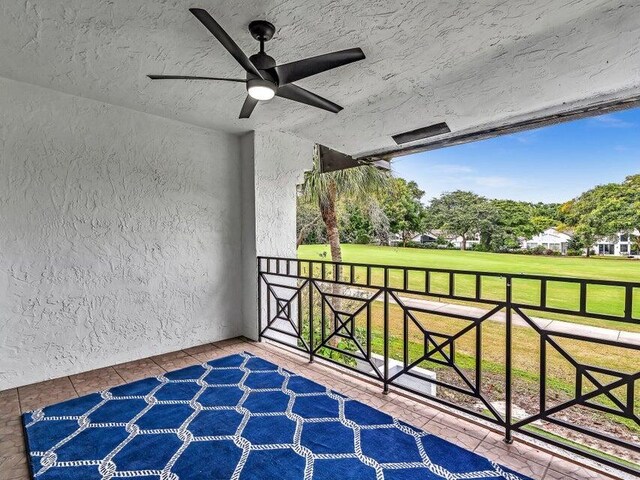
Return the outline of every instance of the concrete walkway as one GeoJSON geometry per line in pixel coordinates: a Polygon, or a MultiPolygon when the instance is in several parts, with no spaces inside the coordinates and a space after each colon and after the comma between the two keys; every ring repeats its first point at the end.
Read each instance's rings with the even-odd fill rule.
{"type": "MultiPolygon", "coordinates": [[[[547,319],[536,317],[530,317],[533,322],[542,329],[552,332],[569,333],[597,339],[623,342],[627,344],[640,345],[640,333],[612,329],[579,324],[564,321],[547,319]]],[[[453,314],[464,315],[479,318],[486,314],[489,310],[476,307],[399,296],[400,301],[407,307],[421,308],[435,311],[439,314],[453,314]]],[[[504,311],[500,311],[487,320],[502,323],[506,323],[506,316],[504,311]]],[[[514,313],[512,317],[513,325],[522,326],[530,325],[524,319],[514,313]]],[[[389,299],[394,303],[393,299],[389,299]]]]}

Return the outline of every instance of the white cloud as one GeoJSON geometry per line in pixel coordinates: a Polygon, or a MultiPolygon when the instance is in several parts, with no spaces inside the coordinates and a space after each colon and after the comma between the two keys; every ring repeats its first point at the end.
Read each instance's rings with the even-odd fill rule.
{"type": "Polygon", "coordinates": [[[454,164],[436,164],[429,167],[429,171],[433,173],[448,174],[456,174],[471,173],[475,170],[467,166],[454,164]]]}
{"type": "Polygon", "coordinates": [[[524,131],[526,132],[522,132],[514,134],[513,133],[511,137],[520,143],[527,144],[531,144],[535,142],[536,140],[537,132],[533,131],[524,131]]]}
{"type": "Polygon", "coordinates": [[[637,124],[623,120],[619,118],[612,114],[608,114],[591,118],[591,122],[598,125],[598,126],[612,128],[627,128],[637,126],[637,124]]]}
{"type": "Polygon", "coordinates": [[[476,185],[494,188],[515,186],[516,184],[515,180],[511,178],[499,176],[482,176],[478,177],[473,177],[472,179],[476,185]]]}

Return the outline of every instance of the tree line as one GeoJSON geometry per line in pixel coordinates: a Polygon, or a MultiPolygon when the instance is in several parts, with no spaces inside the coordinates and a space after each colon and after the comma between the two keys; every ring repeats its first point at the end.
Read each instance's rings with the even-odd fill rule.
{"type": "Polygon", "coordinates": [[[418,234],[433,232],[442,236],[436,243],[446,244],[446,237],[461,237],[461,249],[466,249],[468,240],[480,239],[474,249],[492,252],[507,252],[519,249],[522,237],[528,239],[550,227],[573,234],[570,248],[577,252],[590,247],[599,239],[640,228],[640,175],[628,176],[624,182],[600,185],[563,204],[551,203],[537,203],[509,200],[489,199],[468,191],[447,192],[434,199],[426,206],[423,202],[425,194],[415,182],[393,176],[372,166],[363,166],[343,171],[321,174],[316,167],[308,173],[300,190],[297,210],[298,244],[330,243],[332,259],[341,261],[340,243],[380,244],[388,245],[392,237],[397,237],[402,245],[412,245],[412,239],[418,234]]]}

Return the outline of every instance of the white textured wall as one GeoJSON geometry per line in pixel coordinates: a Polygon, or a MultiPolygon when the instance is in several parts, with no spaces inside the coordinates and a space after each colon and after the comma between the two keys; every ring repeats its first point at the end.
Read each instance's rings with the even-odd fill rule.
{"type": "Polygon", "coordinates": [[[0,390],[237,335],[243,330],[240,317],[241,277],[238,267],[241,257],[239,141],[237,137],[0,78],[0,390]]]}
{"type": "Polygon", "coordinates": [[[304,180],[304,172],[311,169],[313,165],[313,143],[290,134],[279,132],[255,132],[254,137],[255,199],[256,231],[255,230],[257,256],[269,256],[296,257],[296,186],[304,180]]]}
{"type": "Polygon", "coordinates": [[[257,259],[256,247],[255,184],[254,151],[254,131],[241,136],[240,142],[241,174],[242,206],[242,273],[243,293],[242,308],[243,334],[249,338],[257,341],[257,259]]]}
{"type": "Polygon", "coordinates": [[[296,257],[296,185],[302,182],[304,171],[313,168],[313,143],[290,134],[279,132],[252,132],[242,137],[241,144],[243,195],[243,300],[244,335],[257,340],[256,300],[257,296],[256,269],[256,256],[296,257]]]}

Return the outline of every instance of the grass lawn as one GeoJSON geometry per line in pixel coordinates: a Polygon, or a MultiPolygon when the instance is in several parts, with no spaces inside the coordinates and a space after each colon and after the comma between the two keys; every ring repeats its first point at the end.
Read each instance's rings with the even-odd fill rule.
{"type": "MultiPolygon", "coordinates": [[[[346,244],[342,246],[344,262],[360,262],[374,264],[439,268],[522,274],[533,274],[627,281],[640,283],[640,260],[631,260],[620,257],[594,257],[589,259],[578,257],[553,257],[487,253],[483,252],[442,250],[346,244]]],[[[330,258],[328,245],[303,245],[298,248],[298,258],[321,260],[320,254],[327,251],[327,258],[330,258]]]]}
{"type": "MultiPolygon", "coordinates": [[[[531,312],[536,316],[621,330],[640,332],[640,262],[619,257],[597,258],[531,256],[464,251],[439,250],[361,245],[343,245],[343,257],[345,262],[391,265],[520,274],[538,274],[550,276],[613,280],[639,283],[639,288],[634,289],[633,312],[639,323],[633,324],[597,319],[538,312],[531,312]]],[[[624,291],[623,287],[590,286],[588,290],[587,312],[622,316],[624,309],[624,291]]],[[[547,306],[577,310],[579,305],[579,285],[548,281],[547,292],[547,306]]],[[[538,302],[540,287],[539,281],[515,279],[513,283],[513,299],[517,302],[534,304],[538,302]]],[[[497,277],[483,277],[482,297],[491,300],[504,300],[505,280],[497,277]]],[[[298,258],[313,260],[322,260],[321,254],[330,252],[328,245],[301,245],[298,250],[298,258]]],[[[455,275],[455,294],[473,296],[475,292],[475,278],[469,275],[455,275]]],[[[447,293],[449,289],[447,274],[432,273],[431,278],[431,291],[438,293],[447,293]]],[[[390,271],[390,284],[401,286],[403,278],[400,271],[390,271]]],[[[424,279],[410,276],[409,285],[417,289],[424,289],[424,279]]],[[[382,271],[374,271],[373,281],[382,284],[382,271]]]]}

